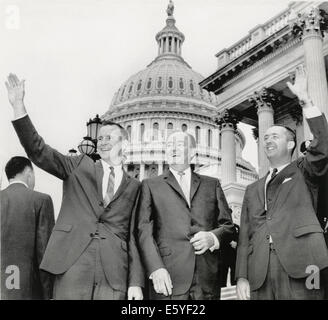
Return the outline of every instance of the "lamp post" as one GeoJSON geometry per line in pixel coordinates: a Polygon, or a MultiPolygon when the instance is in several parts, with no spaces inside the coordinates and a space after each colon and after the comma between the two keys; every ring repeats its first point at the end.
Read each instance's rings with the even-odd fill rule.
{"type": "Polygon", "coordinates": [[[81,154],[85,154],[87,155],[95,161],[100,159],[100,157],[97,153],[97,139],[98,131],[101,125],[101,118],[100,120],[98,113],[94,119],[89,119],[89,120],[86,125],[87,125],[87,136],[84,137],[78,148],[81,154]]]}

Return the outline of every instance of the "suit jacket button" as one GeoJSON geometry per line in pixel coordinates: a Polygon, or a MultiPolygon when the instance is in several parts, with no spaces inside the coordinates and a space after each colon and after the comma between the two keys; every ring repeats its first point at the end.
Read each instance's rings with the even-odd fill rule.
{"type": "Polygon", "coordinates": [[[269,234],[268,236],[267,234],[266,239],[268,239],[269,241],[270,237],[269,234]]]}
{"type": "Polygon", "coordinates": [[[105,222],[101,219],[99,219],[98,222],[102,224],[103,223],[105,222]]]}
{"type": "Polygon", "coordinates": [[[104,205],[103,201],[100,201],[99,204],[99,206],[103,206],[104,205]]]}
{"type": "Polygon", "coordinates": [[[271,217],[267,217],[267,220],[271,220],[272,218],[271,217]]]}

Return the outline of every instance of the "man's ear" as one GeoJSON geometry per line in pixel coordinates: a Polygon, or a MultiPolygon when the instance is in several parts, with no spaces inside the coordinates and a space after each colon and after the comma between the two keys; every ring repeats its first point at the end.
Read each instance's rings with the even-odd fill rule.
{"type": "Polygon", "coordinates": [[[288,141],[287,145],[287,149],[292,150],[295,146],[295,142],[293,141],[288,141]]]}

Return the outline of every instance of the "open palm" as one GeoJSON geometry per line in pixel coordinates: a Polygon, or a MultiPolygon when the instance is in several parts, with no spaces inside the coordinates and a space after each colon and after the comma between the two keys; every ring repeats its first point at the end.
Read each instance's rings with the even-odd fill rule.
{"type": "Polygon", "coordinates": [[[9,74],[9,75],[7,79],[9,80],[5,83],[8,91],[8,95],[9,101],[13,107],[14,106],[20,104],[23,102],[25,91],[25,80],[20,81],[16,75],[14,74],[9,74]]]}

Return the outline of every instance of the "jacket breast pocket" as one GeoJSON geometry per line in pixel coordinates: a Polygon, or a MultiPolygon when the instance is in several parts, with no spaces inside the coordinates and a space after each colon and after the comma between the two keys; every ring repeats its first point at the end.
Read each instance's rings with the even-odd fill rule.
{"type": "Polygon", "coordinates": [[[56,224],[53,230],[53,231],[57,231],[70,232],[73,226],[69,224],[58,224],[58,225],[56,224]]]}
{"type": "Polygon", "coordinates": [[[323,233],[323,231],[320,225],[313,224],[311,225],[307,225],[298,227],[293,230],[293,234],[295,238],[300,237],[307,234],[312,233],[323,233]]]}

